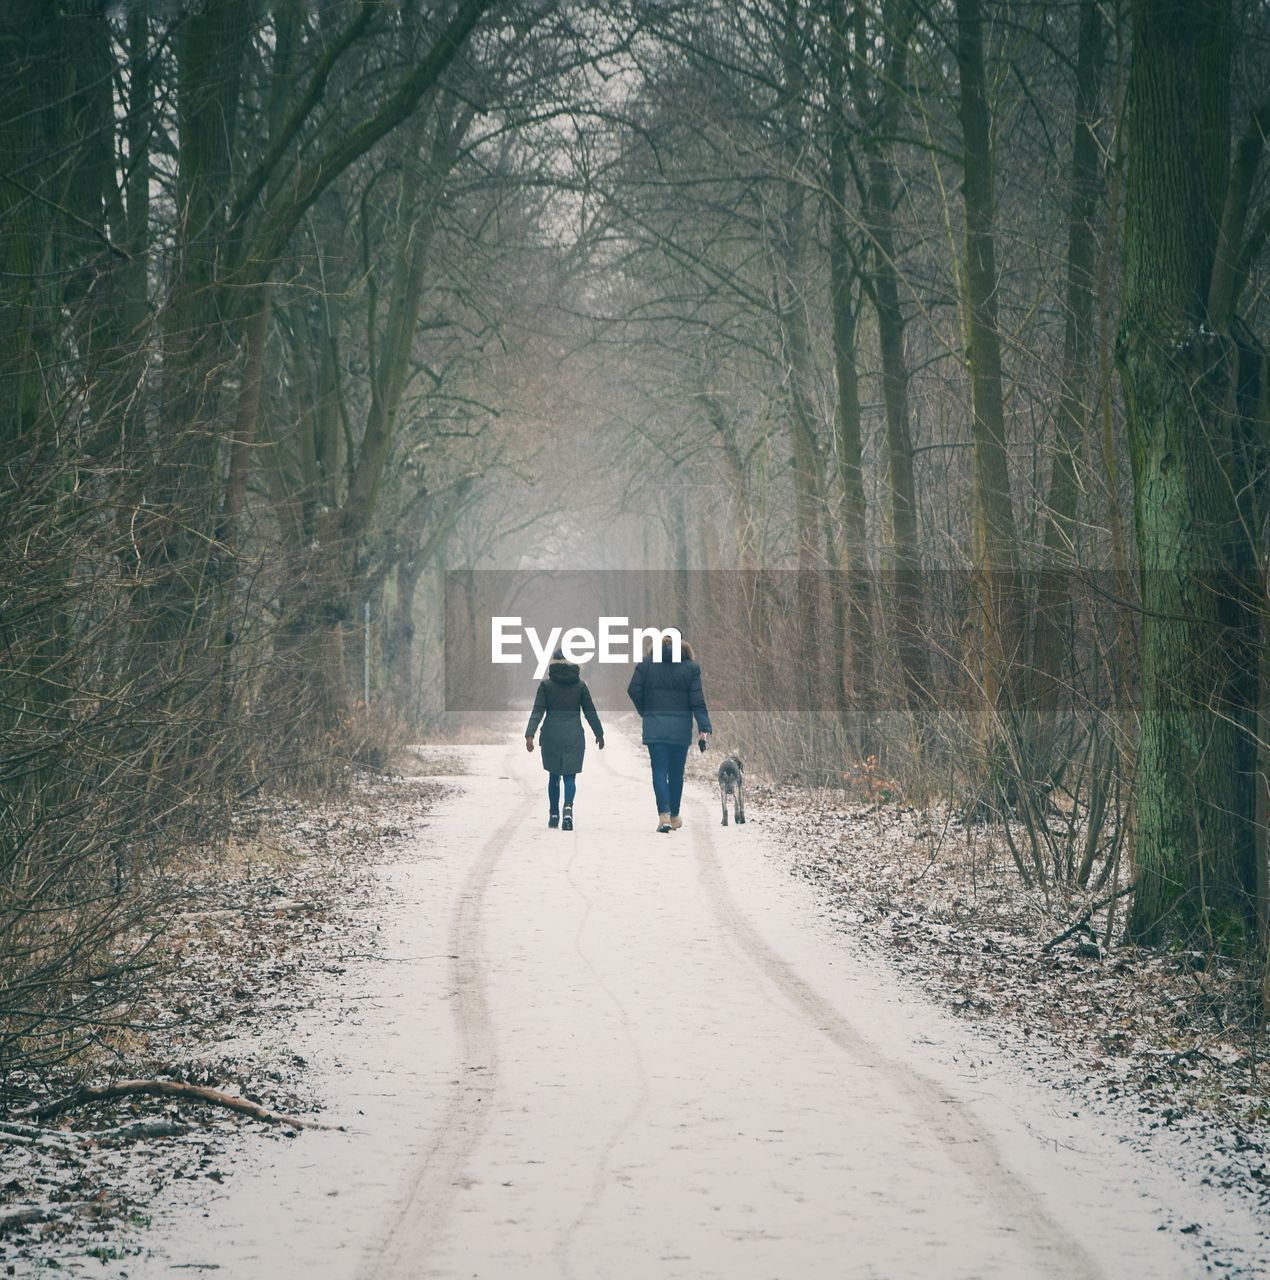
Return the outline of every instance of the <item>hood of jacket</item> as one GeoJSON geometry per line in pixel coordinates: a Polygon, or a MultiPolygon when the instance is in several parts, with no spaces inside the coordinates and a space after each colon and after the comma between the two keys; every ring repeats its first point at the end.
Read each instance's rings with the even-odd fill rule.
{"type": "MultiPolygon", "coordinates": [[[[687,640],[681,637],[680,653],[682,661],[690,662],[696,660],[693,648],[687,640]]],[[[673,662],[673,648],[669,641],[664,641],[662,647],[661,662],[673,662]]],[[[652,637],[646,637],[643,646],[643,658],[652,657],[653,643],[652,637]]]]}
{"type": "Polygon", "coordinates": [[[580,676],[580,670],[578,665],[563,659],[553,659],[549,665],[548,676],[553,682],[563,685],[570,685],[578,683],[580,676]]]}

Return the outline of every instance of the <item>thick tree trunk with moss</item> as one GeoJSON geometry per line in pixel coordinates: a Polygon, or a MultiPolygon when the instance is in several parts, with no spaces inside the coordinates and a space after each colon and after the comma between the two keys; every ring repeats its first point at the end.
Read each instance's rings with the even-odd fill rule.
{"type": "Polygon", "coordinates": [[[1175,0],[1135,0],[1132,11],[1134,48],[1130,99],[1121,366],[1128,408],[1142,596],[1140,727],[1135,893],[1129,933],[1141,943],[1192,942],[1227,948],[1242,945],[1254,924],[1253,781],[1249,718],[1255,706],[1257,668],[1244,612],[1252,565],[1232,482],[1232,428],[1235,418],[1230,345],[1209,314],[1209,299],[1228,174],[1230,118],[1231,20],[1228,0],[1195,5],[1175,0]]]}

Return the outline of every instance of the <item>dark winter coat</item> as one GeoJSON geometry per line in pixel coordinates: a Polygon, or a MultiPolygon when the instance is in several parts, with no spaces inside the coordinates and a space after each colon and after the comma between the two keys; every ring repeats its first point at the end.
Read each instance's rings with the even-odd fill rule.
{"type": "Polygon", "coordinates": [[[570,662],[554,658],[548,669],[548,676],[540,682],[525,734],[526,738],[533,738],[541,722],[542,728],[539,744],[543,768],[552,773],[575,774],[581,772],[585,751],[585,739],[579,714],[584,715],[597,739],[603,739],[603,729],[587,685],[580,678],[579,666],[570,662]]]}
{"type": "Polygon", "coordinates": [[[644,744],[658,743],[691,744],[694,717],[699,731],[708,733],[712,731],[702,688],[700,665],[690,658],[675,664],[666,653],[660,662],[654,662],[650,654],[637,664],[627,691],[642,720],[642,740],[644,744]]]}

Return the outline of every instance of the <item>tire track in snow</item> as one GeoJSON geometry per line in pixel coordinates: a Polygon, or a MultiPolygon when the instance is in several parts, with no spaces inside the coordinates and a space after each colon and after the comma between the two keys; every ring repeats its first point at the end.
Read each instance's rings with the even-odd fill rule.
{"type": "Polygon", "coordinates": [[[918,1111],[932,1137],[958,1167],[977,1182],[1027,1241],[1043,1272],[1061,1280],[1103,1280],[1104,1272],[1080,1242],[1050,1216],[1038,1195],[1005,1165],[993,1137],[958,1100],[947,1098],[947,1090],[909,1065],[878,1050],[840,1012],[771,947],[739,907],[727,885],[717,857],[710,828],[694,825],[693,834],[699,877],[714,912],[755,970],[794,1007],[795,1012],[817,1027],[835,1046],[856,1060],[882,1072],[918,1111]]]}
{"type": "MultiPolygon", "coordinates": [[[[1104,1271],[1083,1245],[1048,1213],[1040,1196],[1006,1165],[991,1132],[979,1123],[961,1101],[947,1097],[948,1089],[905,1062],[881,1051],[767,943],[761,932],[741,910],[728,887],[714,845],[712,807],[695,797],[691,802],[703,814],[704,822],[691,824],[692,838],[703,897],[725,930],[738,956],[766,980],[769,1003],[787,1016],[801,1017],[821,1031],[836,1048],[885,1076],[918,1112],[933,1140],[966,1175],[974,1180],[1000,1209],[1008,1225],[1025,1238],[1042,1271],[1058,1280],[1106,1280],[1104,1271]]],[[[624,770],[613,770],[634,782],[637,776],[624,770]]]]}
{"type": "MultiPolygon", "coordinates": [[[[485,988],[485,959],[481,926],[483,900],[493,872],[514,831],[524,823],[533,798],[523,783],[520,801],[508,817],[483,844],[459,890],[451,918],[448,948],[454,1016],[459,1039],[458,1081],[435,1135],[412,1177],[400,1209],[376,1253],[359,1268],[360,1280],[415,1280],[426,1272],[429,1254],[435,1246],[450,1209],[463,1170],[486,1129],[497,1083],[496,1041],[485,988]]],[[[514,750],[509,750],[506,760],[514,759],[514,750]]]]}
{"type": "MultiPolygon", "coordinates": [[[[623,1035],[636,1066],[639,1083],[636,1099],[626,1114],[614,1129],[598,1156],[595,1173],[587,1196],[577,1214],[562,1233],[554,1251],[557,1264],[565,1280],[571,1280],[576,1274],[570,1255],[576,1233],[599,1202],[609,1185],[609,1165],[613,1153],[648,1105],[650,1094],[646,1065],[631,1027],[628,1012],[621,1000],[603,978],[582,946],[582,938],[593,909],[593,901],[575,880],[572,869],[578,855],[576,848],[566,865],[566,875],[570,884],[584,904],[584,912],[575,935],[574,950],[599,987],[617,1011],[623,1035]]],[[[616,773],[609,761],[600,757],[610,774],[616,773]]]]}

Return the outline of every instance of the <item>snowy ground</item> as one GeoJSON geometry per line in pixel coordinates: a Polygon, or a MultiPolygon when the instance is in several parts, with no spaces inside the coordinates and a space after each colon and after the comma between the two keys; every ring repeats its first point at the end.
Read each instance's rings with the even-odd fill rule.
{"type": "MultiPolygon", "coordinates": [[[[1074,1106],[1115,1119],[1147,1162],[1164,1161],[1197,1186],[1217,1185],[1270,1224],[1270,1038],[1258,1015],[1261,975],[1253,966],[1200,953],[1153,951],[1127,945],[1123,937],[1124,907],[1109,921],[1104,890],[1043,892],[1023,887],[997,825],[965,825],[941,812],[854,803],[840,791],[816,796],[764,788],[756,797],[765,822],[786,852],[790,873],[814,883],[839,928],[870,950],[882,952],[901,980],[968,1021],[1041,1080],[1072,1096],[1074,1106]],[[1071,925],[1088,919],[1093,927],[1074,930],[1071,925]]],[[[1199,1235],[1199,1223],[1178,1221],[1175,1228],[1199,1235]]]]}
{"type": "MultiPolygon", "coordinates": [[[[1263,1225],[1248,1200],[1190,1179],[1138,1150],[1133,1112],[1090,1109],[1029,1073],[998,1041],[899,982],[888,960],[843,924],[824,888],[797,875],[798,856],[757,806],[748,825],[721,830],[713,795],[692,793],[683,832],[657,836],[641,753],[615,732],[604,753],[589,750],[573,834],[545,829],[541,765],[521,745],[457,748],[470,771],[377,868],[375,945],[308,975],[304,1002],[254,1035],[306,1064],[296,1100],[319,1099],[328,1128],[270,1141],[237,1121],[202,1157],[218,1176],[175,1179],[157,1191],[111,1258],[59,1258],[63,1269],[139,1278],[212,1271],[231,1277],[574,1277],[805,1280],[820,1277],[1168,1277],[1265,1274],[1263,1225]]],[[[31,1251],[5,1255],[34,1267],[31,1251]]]]}

